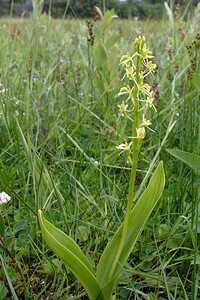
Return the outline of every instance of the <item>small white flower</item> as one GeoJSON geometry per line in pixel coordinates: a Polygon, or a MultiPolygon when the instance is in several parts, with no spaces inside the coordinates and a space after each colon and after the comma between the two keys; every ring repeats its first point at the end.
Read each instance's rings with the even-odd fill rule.
{"type": "Polygon", "coordinates": [[[7,92],[7,89],[4,88],[0,90],[0,94],[1,92],[2,94],[7,92]]]}
{"type": "Polygon", "coordinates": [[[8,203],[11,199],[11,197],[7,194],[5,192],[1,192],[3,193],[0,193],[0,205],[8,203]]]}
{"type": "Polygon", "coordinates": [[[91,157],[90,160],[95,166],[98,166],[99,164],[99,162],[93,159],[95,158],[91,157]]]}

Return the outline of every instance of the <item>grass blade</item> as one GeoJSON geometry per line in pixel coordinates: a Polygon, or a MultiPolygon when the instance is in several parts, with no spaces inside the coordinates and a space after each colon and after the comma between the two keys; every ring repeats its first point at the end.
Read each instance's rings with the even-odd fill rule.
{"type": "Polygon", "coordinates": [[[9,287],[14,300],[19,300],[19,299],[16,294],[11,281],[9,274],[6,269],[2,256],[0,254],[1,263],[5,273],[9,287]]]}

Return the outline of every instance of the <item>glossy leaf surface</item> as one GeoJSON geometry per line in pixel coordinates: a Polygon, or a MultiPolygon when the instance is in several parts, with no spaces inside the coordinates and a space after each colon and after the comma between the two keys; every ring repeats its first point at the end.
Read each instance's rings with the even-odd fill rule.
{"type": "Polygon", "coordinates": [[[101,288],[98,282],[95,277],[94,273],[93,268],[89,261],[75,242],[75,241],[53,225],[43,217],[41,210],[39,210],[38,217],[39,217],[39,221],[43,235],[45,240],[49,246],[53,251],[68,267],[80,281],[83,286],[88,294],[89,298],[92,300],[100,299],[98,300],[106,300],[102,293],[101,288]]]}
{"type": "Polygon", "coordinates": [[[112,268],[113,263],[120,243],[123,226],[123,222],[110,242],[107,246],[101,257],[99,264],[97,268],[97,278],[103,288],[104,293],[107,299],[111,299],[113,290],[116,284],[120,272],[131,252],[149,217],[151,213],[161,196],[163,192],[165,182],[165,178],[163,166],[163,162],[160,162],[155,171],[147,187],[132,210],[130,215],[130,219],[128,227],[128,231],[124,247],[115,270],[115,277],[109,280],[109,273],[112,268]]]}

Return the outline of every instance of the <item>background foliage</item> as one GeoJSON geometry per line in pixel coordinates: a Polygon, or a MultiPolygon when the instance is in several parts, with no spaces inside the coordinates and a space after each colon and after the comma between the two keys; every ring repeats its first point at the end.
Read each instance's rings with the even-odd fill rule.
{"type": "MultiPolygon", "coordinates": [[[[117,15],[121,18],[141,17],[142,18],[157,18],[161,17],[164,11],[164,0],[140,0],[142,1],[134,0],[128,0],[124,1],[114,0],[108,0],[110,1],[105,1],[106,5],[106,9],[110,9],[114,8],[117,15]]],[[[53,17],[62,17],[66,10],[66,15],[69,17],[87,18],[92,17],[93,13],[93,6],[98,5],[102,10],[103,4],[101,0],[84,0],[86,1],[78,0],[43,0],[43,12],[50,12],[53,17]]],[[[0,15],[9,15],[11,11],[16,15],[28,15],[30,10],[32,9],[32,0],[0,0],[0,15]]],[[[198,2],[198,0],[186,1],[188,0],[176,0],[171,2],[173,2],[174,8],[177,4],[181,5],[182,10],[189,5],[189,11],[191,12],[198,2]]],[[[170,1],[165,1],[169,3],[170,5],[170,1]]]]}
{"type": "Polygon", "coordinates": [[[200,35],[199,31],[200,13],[198,9],[194,10],[190,18],[185,20],[179,8],[175,10],[167,9],[162,20],[115,19],[112,26],[103,31],[100,20],[55,20],[49,16],[33,14],[28,18],[1,18],[0,23],[0,183],[0,189],[11,195],[12,201],[6,205],[0,206],[1,223],[0,259],[0,299],[13,299],[14,291],[19,299],[67,299],[71,297],[75,299],[85,299],[86,295],[79,283],[43,241],[37,219],[38,208],[42,209],[47,219],[65,232],[77,242],[88,258],[98,261],[107,241],[111,238],[123,219],[130,173],[130,167],[124,154],[119,155],[119,150],[115,148],[124,141],[124,136],[130,133],[124,119],[120,117],[118,108],[119,100],[117,96],[122,84],[121,79],[124,75],[119,67],[119,58],[129,51],[137,34],[145,35],[148,47],[153,51],[158,69],[152,81],[157,112],[152,118],[152,127],[155,132],[147,132],[138,165],[137,190],[156,154],[158,159],[164,161],[166,176],[166,186],[163,197],[154,211],[133,252],[124,268],[119,287],[116,289],[117,299],[187,299],[194,300],[199,299],[200,262],[199,245],[200,223],[199,191],[200,181],[199,175],[183,163],[172,157],[165,149],[176,148],[199,155],[200,147],[200,108],[199,104],[200,96],[199,84],[200,68],[200,35]]]}

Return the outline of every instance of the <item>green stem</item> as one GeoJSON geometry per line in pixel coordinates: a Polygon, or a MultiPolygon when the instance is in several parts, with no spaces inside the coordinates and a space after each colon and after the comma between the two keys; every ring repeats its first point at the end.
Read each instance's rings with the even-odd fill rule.
{"type": "Polygon", "coordinates": [[[132,131],[132,137],[133,135],[132,141],[133,149],[132,166],[130,179],[129,184],[129,189],[127,202],[127,206],[122,233],[120,243],[113,263],[109,274],[109,280],[111,280],[115,274],[115,270],[121,254],[125,245],[129,222],[133,199],[134,195],[134,191],[136,176],[137,167],[138,163],[138,158],[140,146],[139,145],[139,141],[137,137],[137,130],[139,126],[139,82],[140,80],[139,75],[140,69],[141,59],[139,56],[137,57],[136,72],[135,76],[137,84],[135,84],[134,88],[133,99],[132,99],[134,103],[134,121],[132,131]]]}

